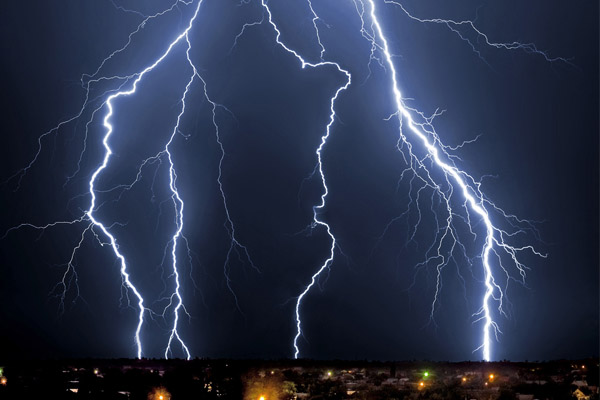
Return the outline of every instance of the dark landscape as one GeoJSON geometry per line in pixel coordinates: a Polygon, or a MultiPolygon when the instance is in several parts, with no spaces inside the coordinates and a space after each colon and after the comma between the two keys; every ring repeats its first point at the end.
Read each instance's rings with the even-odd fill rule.
{"type": "Polygon", "coordinates": [[[55,399],[231,399],[266,400],[319,399],[454,399],[500,400],[567,399],[589,400],[598,399],[599,373],[599,360],[590,358],[581,360],[561,360],[545,362],[460,362],[456,363],[417,361],[391,362],[290,360],[268,361],[244,360],[158,360],[152,359],[76,360],[12,362],[0,368],[0,399],[42,398],[55,399]]]}

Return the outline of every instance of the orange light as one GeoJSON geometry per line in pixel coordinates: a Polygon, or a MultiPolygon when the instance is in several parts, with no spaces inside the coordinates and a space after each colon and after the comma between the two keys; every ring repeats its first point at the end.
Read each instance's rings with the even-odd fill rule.
{"type": "Polygon", "coordinates": [[[0,377],[0,384],[4,386],[7,384],[7,379],[6,377],[2,377],[1,379],[0,377]]]}
{"type": "Polygon", "coordinates": [[[147,397],[156,400],[169,400],[171,397],[169,392],[163,387],[159,387],[153,389],[151,394],[147,397]]]}
{"type": "Polygon", "coordinates": [[[424,382],[421,381],[419,384],[420,387],[424,387],[424,382]]]}
{"type": "Polygon", "coordinates": [[[490,374],[489,376],[490,380],[493,380],[494,378],[494,374],[490,374]]]}
{"type": "Polygon", "coordinates": [[[466,376],[465,378],[464,376],[462,379],[463,382],[466,382],[467,380],[466,376]]]}
{"type": "Polygon", "coordinates": [[[259,400],[266,400],[265,396],[260,396],[259,400]]]}

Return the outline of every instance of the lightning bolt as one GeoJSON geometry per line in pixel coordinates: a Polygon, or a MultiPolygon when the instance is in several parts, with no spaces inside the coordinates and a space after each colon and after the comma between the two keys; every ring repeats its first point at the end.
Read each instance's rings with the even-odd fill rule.
{"type": "MultiPolygon", "coordinates": [[[[490,215],[491,210],[498,213],[503,217],[513,221],[524,222],[513,216],[507,214],[486,198],[480,189],[481,184],[465,171],[458,167],[449,151],[457,149],[443,144],[432,123],[437,113],[430,117],[425,117],[423,113],[406,106],[398,85],[398,75],[389,49],[388,42],[378,18],[374,0],[354,0],[362,22],[362,34],[372,45],[372,49],[378,49],[382,54],[391,79],[391,90],[394,96],[396,112],[392,115],[397,117],[399,137],[397,147],[410,166],[402,173],[409,171],[413,173],[413,178],[420,180],[422,185],[417,192],[417,200],[423,188],[428,187],[444,201],[447,215],[445,222],[439,229],[434,242],[427,252],[428,256],[421,266],[435,261],[436,277],[435,295],[431,305],[430,321],[433,319],[442,283],[441,272],[453,256],[457,245],[466,253],[464,246],[460,242],[452,220],[458,215],[451,203],[456,191],[462,196],[466,217],[463,217],[473,235],[471,218],[476,215],[485,226],[485,241],[480,253],[485,289],[479,310],[473,315],[477,318],[474,322],[483,321],[481,345],[474,351],[481,350],[483,359],[487,361],[492,359],[492,333],[497,337],[500,329],[492,314],[492,301],[496,301],[498,311],[504,315],[503,305],[505,294],[493,272],[492,257],[496,256],[498,267],[510,278],[510,274],[502,263],[500,253],[508,255],[524,281],[526,274],[526,266],[517,259],[518,252],[530,251],[539,256],[546,257],[531,246],[515,246],[508,243],[507,239],[523,231],[507,232],[494,224],[490,215]],[[419,143],[426,151],[426,155],[419,157],[412,151],[419,143]],[[367,12],[371,23],[371,31],[366,31],[364,18],[367,12]],[[436,180],[433,168],[443,173],[443,181],[436,180]],[[446,254],[442,250],[442,246],[447,242],[451,244],[446,254]],[[421,121],[416,121],[415,116],[421,117],[421,121]],[[369,11],[364,7],[368,4],[369,11]]],[[[508,44],[490,42],[487,36],[475,27],[472,21],[426,20],[416,18],[409,14],[399,2],[385,1],[400,6],[409,17],[420,22],[442,23],[474,47],[455,27],[467,25],[490,46],[509,50],[518,49],[543,55],[547,61],[566,60],[562,59],[552,59],[531,44],[512,43],[508,44]]],[[[421,219],[420,209],[417,226],[421,219]]],[[[415,228],[410,238],[414,238],[415,228]]]]}
{"type": "MultiPolygon", "coordinates": [[[[273,18],[270,8],[265,0],[261,0],[261,3],[267,13],[268,21],[273,28],[276,34],[275,42],[287,52],[293,55],[300,63],[303,69],[307,67],[314,68],[328,66],[332,66],[347,77],[344,85],[338,87],[330,101],[330,109],[329,122],[321,139],[321,143],[316,150],[317,162],[317,169],[319,173],[324,191],[322,192],[319,204],[313,206],[313,220],[312,227],[321,226],[325,228],[327,233],[331,240],[331,244],[328,257],[319,268],[312,276],[311,281],[300,294],[297,298],[295,310],[296,326],[296,334],[293,341],[294,353],[294,358],[298,359],[300,352],[298,341],[302,334],[302,325],[300,312],[302,304],[304,298],[315,284],[320,275],[333,263],[337,244],[336,239],[332,232],[331,227],[324,221],[319,218],[319,212],[326,206],[326,198],[329,192],[326,182],[325,175],[323,171],[322,152],[326,144],[331,132],[331,128],[336,118],[335,105],[339,95],[350,86],[352,80],[350,72],[340,66],[338,63],[329,61],[322,61],[315,63],[308,62],[297,52],[286,45],[281,39],[281,33],[273,18]]],[[[316,32],[319,45],[321,50],[320,54],[321,60],[326,50],[321,42],[317,23],[319,18],[314,10],[310,1],[309,2],[310,7],[313,17],[312,22],[316,32]]]]}
{"type": "MultiPolygon", "coordinates": [[[[187,84],[181,101],[182,105],[177,121],[170,138],[165,147],[165,151],[169,162],[169,186],[172,193],[172,198],[174,206],[176,210],[177,229],[172,238],[172,248],[171,255],[172,259],[173,275],[175,278],[176,287],[165,310],[171,306],[174,298],[176,302],[174,309],[174,322],[165,352],[165,358],[168,358],[173,340],[177,339],[184,351],[188,360],[191,358],[189,350],[181,338],[177,329],[179,320],[179,309],[185,310],[180,292],[180,288],[179,273],[177,267],[177,243],[182,234],[183,226],[183,217],[184,203],[177,190],[176,184],[177,176],[169,148],[178,131],[181,118],[185,112],[185,101],[186,97],[195,77],[196,69],[189,56],[191,45],[188,34],[193,24],[194,16],[190,22],[188,29],[185,33],[185,39],[187,44],[186,57],[190,65],[193,69],[194,73],[187,84]]],[[[198,9],[201,7],[199,2],[198,9]]]]}
{"type": "Polygon", "coordinates": [[[74,279],[78,299],[80,295],[74,261],[77,251],[81,248],[87,233],[91,231],[101,245],[109,245],[120,264],[120,274],[129,300],[128,292],[132,292],[137,301],[138,320],[134,336],[137,357],[141,358],[143,354],[143,347],[140,333],[145,321],[145,315],[158,315],[165,316],[172,307],[173,323],[165,352],[167,358],[172,351],[172,345],[176,341],[180,344],[187,358],[191,357],[189,350],[179,333],[178,326],[181,311],[186,312],[182,297],[177,255],[178,243],[183,239],[184,203],[177,189],[177,176],[170,147],[179,129],[180,120],[185,111],[185,99],[197,73],[189,55],[190,48],[189,33],[199,13],[203,0],[199,0],[186,27],[167,47],[165,51],[148,66],[140,71],[129,75],[105,77],[98,75],[104,66],[116,55],[128,48],[134,36],[151,20],[159,17],[171,11],[180,4],[188,6],[194,2],[178,0],[169,8],[150,16],[145,16],[143,20],[129,36],[125,45],[105,57],[93,73],[82,75],[81,82],[85,92],[84,103],[77,114],[61,122],[38,138],[38,148],[31,161],[23,168],[8,178],[7,182],[17,178],[17,191],[23,178],[36,162],[42,149],[42,142],[44,138],[59,131],[63,126],[79,119],[94,100],[90,97],[92,84],[107,81],[120,81],[118,88],[104,92],[98,99],[108,95],[100,105],[94,108],[89,121],[86,123],[83,149],[78,160],[76,171],[67,178],[67,182],[79,172],[83,154],[86,148],[89,126],[98,112],[104,109],[103,126],[105,131],[102,141],[105,152],[101,163],[93,172],[88,183],[89,206],[82,216],[70,221],[59,221],[43,225],[24,223],[9,229],[3,237],[14,230],[27,227],[43,231],[50,228],[62,225],[87,224],[78,243],[74,248],[62,278],[52,291],[62,288],[58,296],[60,300],[60,311],[64,312],[64,302],[66,294],[74,279]],[[169,187],[176,216],[176,229],[171,239],[171,255],[172,273],[175,283],[174,291],[169,297],[169,302],[160,315],[156,313],[144,305],[144,298],[131,279],[126,258],[119,249],[118,241],[110,229],[117,223],[107,226],[96,217],[96,213],[103,204],[97,204],[97,192],[106,193],[119,189],[130,190],[140,179],[143,167],[166,156],[169,167],[169,187]],[[96,190],[97,180],[108,166],[113,153],[109,143],[114,130],[111,120],[114,113],[116,99],[135,95],[139,84],[143,78],[165,60],[176,46],[185,40],[187,45],[186,58],[193,71],[181,99],[181,109],[171,135],[163,150],[158,154],[143,161],[134,182],[105,190],[96,190]],[[95,230],[100,231],[107,238],[108,242],[101,241],[95,230]]]}
{"type": "MultiPolygon", "coordinates": [[[[133,291],[138,300],[139,312],[137,328],[135,334],[138,358],[142,358],[142,344],[140,338],[140,331],[144,322],[145,307],[143,297],[130,280],[125,258],[119,251],[116,239],[101,222],[95,219],[94,214],[96,203],[96,195],[94,189],[95,182],[100,173],[107,167],[112,151],[108,143],[110,137],[114,130],[110,121],[114,111],[113,101],[121,97],[129,96],[136,93],[138,83],[142,80],[145,75],[155,69],[170,53],[175,46],[185,38],[188,45],[187,57],[189,61],[189,52],[190,44],[188,35],[199,12],[203,0],[199,0],[194,13],[186,29],[171,42],[165,52],[149,66],[142,70],[137,76],[129,90],[120,91],[108,97],[105,104],[108,110],[103,120],[103,125],[106,129],[106,133],[102,142],[106,151],[102,164],[92,175],[89,185],[89,190],[91,197],[90,206],[86,213],[91,222],[102,230],[109,239],[114,253],[121,263],[121,273],[128,288],[133,291]]],[[[177,221],[177,228],[172,240],[172,263],[176,284],[176,289],[170,300],[175,299],[176,303],[174,310],[175,319],[165,354],[167,358],[174,337],[178,340],[186,353],[188,360],[191,356],[188,349],[179,335],[177,328],[179,317],[179,310],[183,307],[182,302],[176,256],[177,242],[183,228],[183,208],[184,204],[176,188],[176,175],[169,147],[177,131],[181,117],[185,110],[185,97],[193,80],[193,76],[186,87],[182,100],[182,108],[170,139],[167,144],[164,151],[168,155],[169,165],[170,188],[173,194],[173,202],[176,209],[177,221]]]]}

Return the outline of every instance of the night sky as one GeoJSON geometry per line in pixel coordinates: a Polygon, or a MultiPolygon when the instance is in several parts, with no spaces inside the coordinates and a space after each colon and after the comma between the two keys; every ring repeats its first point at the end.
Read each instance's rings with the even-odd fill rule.
{"type": "MultiPolygon", "coordinates": [[[[447,110],[433,122],[444,144],[454,146],[479,136],[478,140],[459,149],[457,165],[482,181],[482,192],[508,213],[536,222],[539,238],[531,232],[518,236],[518,245],[530,244],[549,256],[545,259],[524,253],[521,259],[529,268],[525,285],[509,281],[505,316],[496,316],[502,333],[493,346],[492,359],[537,360],[599,356],[598,4],[594,1],[461,1],[421,0],[401,2],[411,13],[422,18],[473,19],[492,41],[533,43],[550,56],[570,60],[549,62],[537,53],[489,48],[469,34],[478,52],[443,25],[423,24],[409,19],[399,8],[376,1],[406,103],[428,115],[447,110]]],[[[183,300],[191,318],[183,318],[179,330],[194,357],[276,358],[293,356],[295,299],[328,255],[330,240],[322,226],[311,230],[312,206],[318,203],[323,189],[318,175],[308,179],[317,162],[315,152],[329,119],[329,100],[345,79],[334,67],[306,68],[275,43],[275,31],[267,22],[251,27],[232,46],[244,23],[259,21],[264,14],[258,1],[205,0],[190,35],[191,57],[205,79],[209,96],[228,109],[216,109],[224,151],[222,181],[237,238],[247,249],[259,273],[237,247],[226,268],[239,308],[224,276],[224,264],[230,244],[222,198],[217,181],[221,153],[201,84],[196,80],[186,102],[186,112],[172,146],[179,191],[185,203],[184,233],[191,252],[179,251],[183,300]]],[[[434,265],[415,269],[435,237],[430,190],[419,199],[424,215],[413,241],[407,242],[418,216],[416,209],[397,219],[409,206],[410,179],[399,180],[405,163],[395,147],[398,137],[397,120],[385,121],[394,111],[389,70],[369,61],[370,45],[360,34],[360,23],[353,2],[313,0],[327,60],[338,62],[352,73],[353,83],[336,104],[337,118],[322,154],[329,195],[320,217],[329,224],[339,243],[333,263],[302,303],[304,338],[299,341],[302,357],[393,360],[410,359],[453,360],[480,359],[481,324],[474,321],[483,291],[481,260],[475,259],[471,269],[460,256],[442,270],[443,285],[433,322],[428,319],[436,285],[434,265]]],[[[40,225],[79,218],[89,206],[88,181],[102,159],[103,107],[89,125],[86,148],[77,171],[88,120],[118,83],[109,80],[95,85],[83,115],[43,139],[39,158],[18,185],[19,177],[8,179],[36,155],[38,136],[78,113],[86,96],[79,80],[83,73],[93,73],[107,55],[123,46],[144,17],[170,7],[173,1],[104,0],[91,2],[64,0],[49,2],[2,2],[0,14],[2,131],[0,205],[0,234],[24,222],[40,225]]],[[[62,312],[60,280],[87,224],[81,223],[39,231],[27,227],[11,232],[0,241],[0,359],[23,357],[134,357],[137,314],[133,297],[129,308],[113,252],[88,232],[75,258],[77,277],[70,275],[62,312]]],[[[131,278],[151,308],[159,311],[174,284],[164,252],[174,229],[174,213],[168,186],[168,166],[157,162],[145,167],[141,179],[131,190],[99,193],[98,218],[111,228],[127,260],[131,278]]],[[[137,95],[119,100],[112,120],[115,130],[110,142],[115,154],[96,185],[103,190],[133,182],[141,162],[164,148],[181,107],[180,99],[191,72],[181,45],[140,84],[137,95]]],[[[181,7],[146,24],[128,48],[105,64],[100,76],[130,75],[150,64],[186,26],[194,7],[181,7]]],[[[313,62],[319,59],[319,49],[307,2],[272,0],[271,7],[284,41],[313,62]]],[[[148,318],[142,330],[145,357],[161,357],[170,333],[171,316],[148,318]]],[[[463,223],[457,223],[469,254],[478,253],[463,223]]],[[[184,356],[176,345],[174,356],[184,356]]]]}

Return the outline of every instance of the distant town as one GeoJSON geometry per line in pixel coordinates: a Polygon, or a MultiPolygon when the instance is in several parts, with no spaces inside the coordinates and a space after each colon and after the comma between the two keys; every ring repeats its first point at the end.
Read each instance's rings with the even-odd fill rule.
{"type": "Polygon", "coordinates": [[[132,360],[112,360],[32,361],[0,364],[0,399],[114,399],[165,400],[192,399],[294,400],[339,399],[389,400],[393,399],[472,400],[536,400],[594,400],[599,398],[599,359],[563,360],[547,362],[409,362],[325,361],[300,360],[262,361],[240,360],[156,360],[152,359],[132,360]]]}

